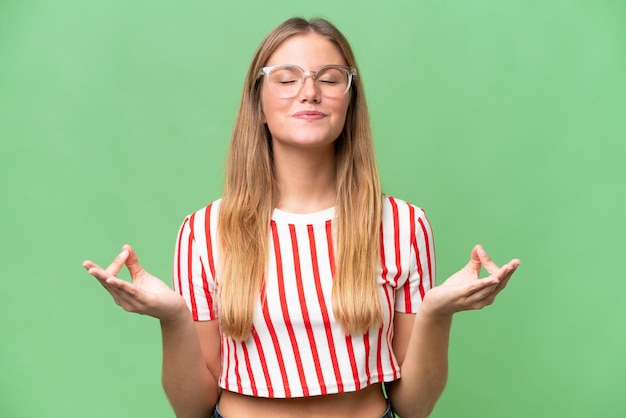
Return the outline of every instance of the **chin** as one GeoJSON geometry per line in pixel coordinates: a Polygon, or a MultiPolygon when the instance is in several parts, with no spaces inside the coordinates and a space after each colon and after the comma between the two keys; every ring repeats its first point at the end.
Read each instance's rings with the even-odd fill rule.
{"type": "Polygon", "coordinates": [[[335,138],[331,139],[327,138],[303,138],[298,140],[294,141],[294,145],[299,145],[305,147],[312,147],[310,148],[322,147],[333,146],[336,139],[335,138]]]}

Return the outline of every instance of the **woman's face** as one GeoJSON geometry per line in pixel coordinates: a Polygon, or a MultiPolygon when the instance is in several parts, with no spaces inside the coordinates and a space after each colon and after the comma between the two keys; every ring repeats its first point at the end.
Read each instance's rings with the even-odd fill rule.
{"type": "MultiPolygon", "coordinates": [[[[273,146],[275,153],[281,147],[297,147],[304,148],[331,147],[343,129],[350,100],[350,92],[336,98],[323,97],[316,88],[312,77],[307,77],[302,88],[295,98],[280,98],[268,88],[267,76],[264,77],[261,93],[261,102],[264,122],[271,133],[273,146]]],[[[347,65],[338,49],[327,39],[315,32],[291,37],[282,43],[269,58],[266,66],[291,64],[299,66],[305,71],[313,71],[324,65],[347,65]]]]}

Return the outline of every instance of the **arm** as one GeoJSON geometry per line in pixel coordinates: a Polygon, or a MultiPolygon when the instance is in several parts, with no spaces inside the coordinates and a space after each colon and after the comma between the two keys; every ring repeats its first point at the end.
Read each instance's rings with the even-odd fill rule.
{"type": "Polygon", "coordinates": [[[480,309],[493,303],[497,295],[505,286],[519,264],[519,260],[512,260],[501,268],[495,265],[479,245],[472,250],[470,262],[461,270],[446,280],[443,284],[428,291],[417,314],[407,314],[397,313],[394,322],[394,350],[401,366],[402,377],[391,386],[390,398],[395,410],[401,418],[427,417],[432,411],[445,386],[448,372],[448,348],[450,331],[453,314],[463,310],[480,309]],[[477,280],[482,265],[490,274],[488,278],[477,280]]]}
{"type": "Polygon", "coordinates": [[[219,334],[216,321],[209,321],[195,326],[183,298],[158,279],[145,271],[140,265],[133,249],[129,246],[124,246],[123,250],[107,268],[103,269],[91,261],[85,261],[83,265],[109,292],[117,304],[127,311],[153,316],[160,320],[162,332],[163,350],[163,387],[178,418],[207,417],[217,401],[219,392],[215,373],[219,368],[219,334]],[[132,284],[116,277],[123,265],[127,266],[132,278],[132,284]],[[203,348],[199,335],[203,337],[203,348]]]}
{"type": "Polygon", "coordinates": [[[180,321],[161,321],[163,348],[162,383],[167,396],[178,418],[189,417],[208,418],[218,399],[219,393],[217,381],[219,370],[219,343],[220,339],[217,321],[193,322],[185,305],[186,314],[180,317],[180,321]],[[200,345],[200,336],[204,342],[214,341],[218,343],[200,345]]]}
{"type": "Polygon", "coordinates": [[[401,367],[402,377],[391,385],[390,399],[395,411],[403,418],[416,417],[426,417],[431,413],[445,386],[448,374],[448,347],[451,322],[451,317],[432,320],[421,314],[409,314],[396,312],[394,322],[394,351],[401,367]]]}

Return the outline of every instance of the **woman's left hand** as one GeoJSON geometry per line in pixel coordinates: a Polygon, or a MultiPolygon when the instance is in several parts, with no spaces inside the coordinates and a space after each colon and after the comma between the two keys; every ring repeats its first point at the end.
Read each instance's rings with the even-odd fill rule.
{"type": "Polygon", "coordinates": [[[505,287],[520,263],[519,259],[514,259],[500,267],[494,263],[486,252],[479,244],[472,249],[470,260],[464,268],[451,276],[443,283],[427,292],[421,309],[426,314],[446,317],[460,311],[481,309],[493,303],[496,297],[505,287]],[[481,267],[485,268],[489,276],[479,280],[481,267]]]}

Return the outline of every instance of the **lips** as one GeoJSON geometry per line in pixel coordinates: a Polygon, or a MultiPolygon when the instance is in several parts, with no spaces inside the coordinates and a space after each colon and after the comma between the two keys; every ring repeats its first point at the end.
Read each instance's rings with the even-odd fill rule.
{"type": "Polygon", "coordinates": [[[322,112],[318,111],[306,110],[308,111],[301,111],[294,114],[293,117],[297,119],[310,120],[318,120],[323,118],[327,116],[322,112]]]}

